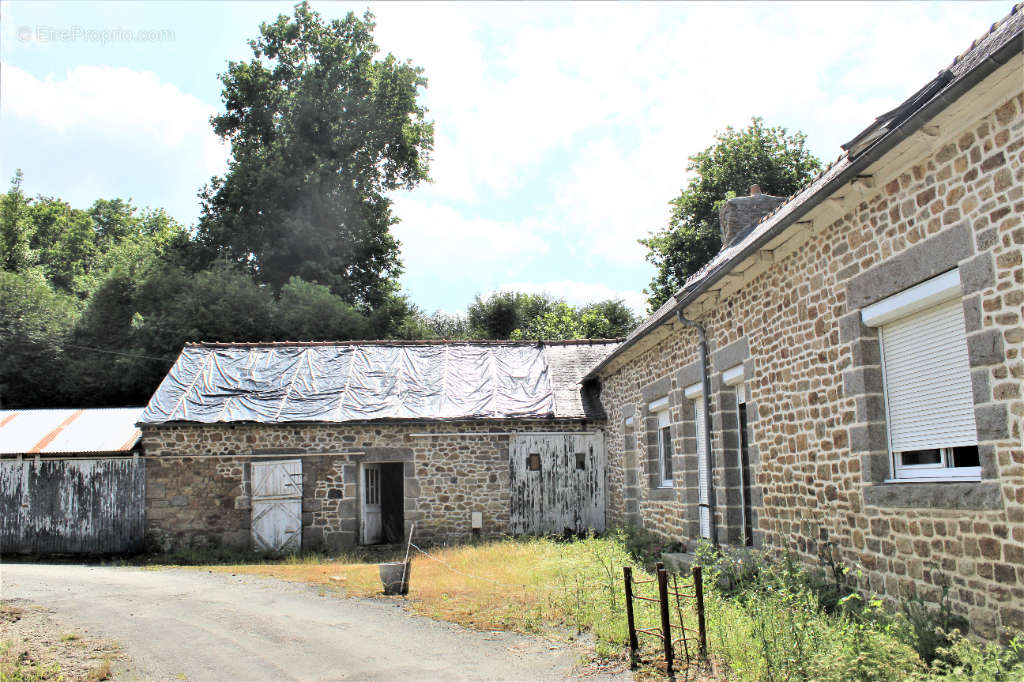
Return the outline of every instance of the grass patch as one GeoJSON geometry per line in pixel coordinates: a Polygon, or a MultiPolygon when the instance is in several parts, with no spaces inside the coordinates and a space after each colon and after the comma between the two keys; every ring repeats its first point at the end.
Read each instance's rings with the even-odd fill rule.
{"type": "Polygon", "coordinates": [[[40,682],[48,680],[62,680],[60,666],[56,664],[45,665],[30,660],[26,651],[16,651],[12,646],[11,642],[5,641],[0,643],[0,682],[40,682]]]}
{"type": "MultiPolygon", "coordinates": [[[[883,609],[881,599],[861,597],[843,586],[846,569],[833,560],[821,571],[811,571],[786,554],[771,560],[748,550],[725,556],[706,548],[697,554],[705,567],[705,595],[709,652],[722,679],[762,681],[803,680],[985,680],[1024,679],[1024,635],[1012,639],[1009,647],[979,644],[948,628],[956,622],[948,612],[931,610],[916,600],[894,614],[883,609]]],[[[624,657],[627,636],[621,567],[631,566],[638,581],[652,578],[629,548],[634,542],[625,533],[615,533],[568,542],[543,538],[505,540],[429,550],[431,556],[413,555],[408,607],[420,614],[484,630],[497,629],[544,635],[565,641],[586,633],[598,657],[624,657]]],[[[309,555],[273,560],[204,566],[209,571],[265,576],[310,584],[348,596],[379,597],[382,591],[376,563],[402,558],[399,550],[386,554],[362,552],[336,557],[309,555]]],[[[660,617],[655,603],[635,601],[637,628],[658,627],[660,617]]],[[[658,659],[659,644],[653,639],[641,640],[649,664],[658,659]]],[[[697,626],[691,609],[673,613],[674,623],[682,617],[690,628],[697,626]]],[[[653,583],[638,587],[638,594],[655,596],[653,583]]],[[[649,665],[642,677],[657,673],[649,665]]]]}
{"type": "MultiPolygon", "coordinates": [[[[483,630],[498,629],[566,637],[590,632],[597,638],[599,654],[619,653],[626,638],[622,578],[622,566],[632,565],[638,576],[646,575],[617,536],[566,542],[543,538],[507,540],[429,550],[431,557],[418,554],[412,557],[409,605],[417,613],[483,630]]],[[[376,563],[402,557],[360,554],[331,558],[303,556],[278,561],[205,567],[212,571],[265,576],[323,586],[328,590],[341,590],[346,596],[375,597],[383,592],[376,563]]]]}
{"type": "Polygon", "coordinates": [[[73,641],[80,639],[80,635],[70,632],[69,633],[65,633],[61,635],[60,640],[64,642],[68,642],[73,641]]]}
{"type": "Polygon", "coordinates": [[[107,656],[99,663],[89,671],[86,677],[87,682],[102,682],[111,679],[113,672],[113,662],[111,657],[107,656]]]}

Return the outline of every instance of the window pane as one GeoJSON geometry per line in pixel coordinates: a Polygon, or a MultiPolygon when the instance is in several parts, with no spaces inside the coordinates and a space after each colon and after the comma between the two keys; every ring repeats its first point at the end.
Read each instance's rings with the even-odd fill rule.
{"type": "Polygon", "coordinates": [[[902,466],[927,465],[935,465],[941,463],[941,454],[939,449],[928,449],[926,450],[904,451],[899,454],[902,466]]]}
{"type": "Polygon", "coordinates": [[[575,453],[576,469],[579,470],[586,470],[586,453],[575,453]]]}
{"type": "Polygon", "coordinates": [[[528,470],[533,471],[540,471],[541,468],[540,463],[540,458],[539,453],[530,453],[528,456],[527,466],[528,470]]]}
{"type": "Polygon", "coordinates": [[[664,482],[673,479],[672,458],[672,444],[671,440],[670,427],[665,427],[660,430],[661,437],[662,471],[662,478],[664,482]]]}
{"type": "Polygon", "coordinates": [[[956,447],[952,449],[952,467],[976,467],[980,466],[980,460],[978,448],[975,444],[974,446],[968,446],[956,447]]]}

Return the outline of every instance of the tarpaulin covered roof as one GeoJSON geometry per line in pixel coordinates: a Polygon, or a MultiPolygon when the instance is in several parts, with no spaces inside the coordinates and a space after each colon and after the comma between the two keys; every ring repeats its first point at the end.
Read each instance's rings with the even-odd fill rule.
{"type": "Polygon", "coordinates": [[[140,425],[174,422],[340,422],[385,419],[434,420],[552,418],[597,418],[599,405],[583,396],[579,382],[585,370],[613,349],[618,341],[536,343],[430,342],[369,342],[322,344],[199,344],[186,346],[156,392],[139,421],[140,425]]]}
{"type": "Polygon", "coordinates": [[[127,408],[81,409],[0,410],[0,454],[41,454],[130,451],[140,438],[140,430],[135,426],[144,408],[133,407],[127,408]]]}

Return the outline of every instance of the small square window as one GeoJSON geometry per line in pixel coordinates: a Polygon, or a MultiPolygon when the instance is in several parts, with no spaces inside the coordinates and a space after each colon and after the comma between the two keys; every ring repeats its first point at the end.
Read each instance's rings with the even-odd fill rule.
{"type": "Polygon", "coordinates": [[[527,460],[527,467],[529,471],[540,471],[541,469],[540,457],[539,453],[529,453],[527,460]]]}
{"type": "Polygon", "coordinates": [[[576,465],[576,470],[586,470],[586,453],[576,453],[575,457],[576,465]]]}
{"type": "Polygon", "coordinates": [[[977,445],[946,448],[937,448],[899,451],[895,453],[896,472],[897,478],[909,479],[980,478],[980,459],[977,445]]]}

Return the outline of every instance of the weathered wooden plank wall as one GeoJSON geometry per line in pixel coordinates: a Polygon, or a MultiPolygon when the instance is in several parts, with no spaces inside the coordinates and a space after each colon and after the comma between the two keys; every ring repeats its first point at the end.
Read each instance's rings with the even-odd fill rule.
{"type": "Polygon", "coordinates": [[[581,533],[588,530],[601,531],[605,529],[606,496],[605,483],[606,459],[603,434],[566,434],[555,435],[516,434],[510,441],[510,464],[511,496],[510,529],[513,534],[561,534],[567,531],[581,533]],[[528,461],[532,453],[540,456],[540,471],[530,471],[528,461]],[[577,454],[582,455],[582,469],[577,466],[577,454]]]}
{"type": "Polygon", "coordinates": [[[99,554],[132,552],[141,548],[144,532],[145,469],[144,459],[116,458],[69,460],[0,460],[0,554],[99,554]]]}

